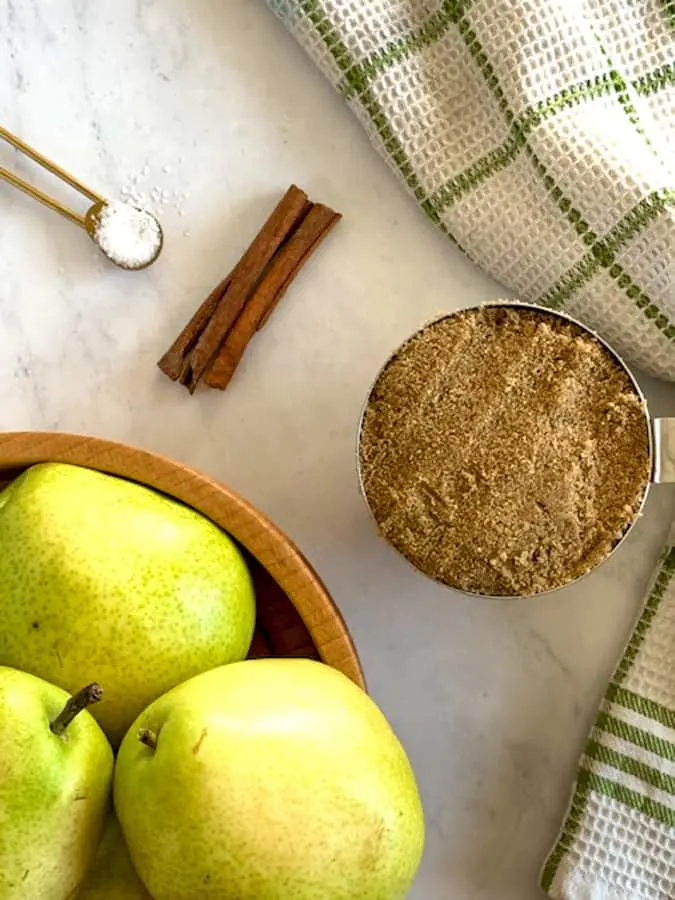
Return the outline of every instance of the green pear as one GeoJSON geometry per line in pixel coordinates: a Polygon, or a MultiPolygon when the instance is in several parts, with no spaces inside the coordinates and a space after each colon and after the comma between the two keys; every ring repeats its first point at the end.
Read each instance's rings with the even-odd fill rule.
{"type": "Polygon", "coordinates": [[[7,900],[64,900],[74,895],[95,855],[109,803],[113,764],[113,754],[109,742],[86,707],[100,697],[99,685],[91,685],[72,698],[63,690],[29,674],[0,666],[0,899],[7,900]]]}
{"type": "Polygon", "coordinates": [[[115,807],[136,869],[155,900],[290,900],[400,900],[406,896],[418,868],[424,844],[424,818],[413,772],[402,746],[374,702],[344,675],[320,663],[301,659],[260,659],[235,663],[197,676],[155,701],[135,722],[120,747],[114,780],[115,807]]]}
{"type": "Polygon", "coordinates": [[[99,849],[92,867],[81,889],[77,894],[77,900],[152,900],[139,878],[133,866],[118,822],[114,814],[110,814],[107,820],[99,849]]]}
{"type": "Polygon", "coordinates": [[[30,468],[0,493],[0,604],[4,613],[0,638],[0,664],[21,668],[71,691],[95,677],[105,688],[105,698],[94,714],[115,746],[131,723],[152,700],[196,673],[246,657],[254,630],[255,604],[252,581],[244,559],[233,541],[209,520],[185,506],[136,483],[76,466],[47,463],[30,468]]]}

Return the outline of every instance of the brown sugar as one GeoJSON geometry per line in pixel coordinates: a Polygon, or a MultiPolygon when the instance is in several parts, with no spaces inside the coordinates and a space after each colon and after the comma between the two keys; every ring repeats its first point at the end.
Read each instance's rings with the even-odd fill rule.
{"type": "Polygon", "coordinates": [[[559,316],[531,309],[497,303],[437,320],[410,339],[383,370],[370,396],[360,436],[360,466],[365,495],[383,536],[419,569],[442,583],[470,592],[498,596],[532,595],[570,583],[606,558],[638,514],[650,477],[649,435],[643,403],[628,375],[598,339],[559,316]]]}

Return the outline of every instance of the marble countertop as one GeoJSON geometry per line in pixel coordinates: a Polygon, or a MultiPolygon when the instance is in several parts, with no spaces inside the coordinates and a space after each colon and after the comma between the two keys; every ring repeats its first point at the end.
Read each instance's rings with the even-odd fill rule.
{"type": "MultiPolygon", "coordinates": [[[[260,0],[104,0],[95,4],[58,0],[38,4],[7,0],[0,4],[0,107],[4,124],[107,195],[143,193],[159,211],[166,235],[165,252],[157,265],[142,273],[124,273],[110,266],[77,228],[17,192],[0,184],[0,424],[3,429],[51,429],[90,433],[144,446],[206,470],[248,497],[287,531],[316,565],[344,613],[362,656],[371,691],[397,729],[416,768],[427,813],[429,842],[412,900],[537,900],[538,872],[561,821],[579,752],[612,668],[627,637],[675,508],[673,488],[654,489],[642,519],[622,551],[584,583],[539,601],[499,602],[462,598],[419,577],[378,539],[359,497],[354,460],[355,432],[364,396],[380,364],[396,344],[435,313],[504,295],[504,290],[464,258],[420,213],[369,145],[358,124],[260,0]],[[344,221],[292,289],[267,329],[257,337],[227,393],[208,392],[191,397],[159,374],[154,363],[205,294],[239,255],[281,193],[293,181],[344,213],[344,221]]],[[[656,414],[675,413],[674,389],[642,379],[656,414]]],[[[0,162],[52,188],[52,181],[0,146],[0,162]]]]}

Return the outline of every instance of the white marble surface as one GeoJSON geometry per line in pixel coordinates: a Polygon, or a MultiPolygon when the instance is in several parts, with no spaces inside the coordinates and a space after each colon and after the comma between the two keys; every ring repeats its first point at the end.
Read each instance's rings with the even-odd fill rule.
{"type": "MultiPolygon", "coordinates": [[[[540,601],[499,603],[461,598],[418,577],[377,539],[359,498],[354,466],[355,430],[361,405],[374,373],[393,346],[430,315],[504,293],[467,261],[425,220],[369,146],[354,120],[260,0],[31,0],[0,0],[0,106],[2,122],[101,190],[115,196],[124,185],[164,192],[165,255],[153,269],[136,275],[117,271],[106,263],[78,229],[6,186],[0,186],[0,426],[7,430],[30,428],[85,432],[132,442],[198,466],[229,483],[273,517],[302,547],[330,586],[355,636],[373,693],[403,738],[418,773],[428,818],[428,845],[423,866],[411,896],[415,900],[536,900],[538,871],[562,817],[577,757],[605,682],[626,638],[675,506],[671,488],[656,489],[630,542],[608,565],[579,586],[540,601]],[[344,212],[345,219],[253,345],[228,393],[190,396],[159,375],[153,365],[197,303],[239,254],[278,196],[292,180],[344,212]]],[[[649,382],[647,390],[658,413],[675,412],[675,389],[649,382]]],[[[1,146],[0,162],[32,176],[34,168],[1,146]]]]}

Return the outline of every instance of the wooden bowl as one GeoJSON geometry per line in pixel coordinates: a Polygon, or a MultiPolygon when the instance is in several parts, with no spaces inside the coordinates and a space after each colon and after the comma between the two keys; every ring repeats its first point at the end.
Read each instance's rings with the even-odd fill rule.
{"type": "Polygon", "coordinates": [[[0,489],[28,467],[39,462],[57,462],[74,464],[125,478],[143,484],[178,500],[202,513],[234,538],[246,553],[256,586],[257,606],[257,626],[250,656],[283,656],[316,658],[341,671],[361,687],[365,688],[364,677],[357,653],[344,621],[325,587],[310,565],[291,541],[263,515],[231,490],[194,470],[165,458],[127,445],[85,436],[42,432],[0,433],[0,489]]]}

